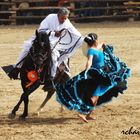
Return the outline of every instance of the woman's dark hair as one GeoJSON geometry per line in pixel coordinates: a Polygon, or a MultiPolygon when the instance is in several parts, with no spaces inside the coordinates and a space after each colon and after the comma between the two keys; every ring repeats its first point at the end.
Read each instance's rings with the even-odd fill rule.
{"type": "Polygon", "coordinates": [[[90,46],[92,46],[96,41],[98,39],[98,35],[94,33],[89,33],[87,37],[84,38],[84,41],[90,46]]]}

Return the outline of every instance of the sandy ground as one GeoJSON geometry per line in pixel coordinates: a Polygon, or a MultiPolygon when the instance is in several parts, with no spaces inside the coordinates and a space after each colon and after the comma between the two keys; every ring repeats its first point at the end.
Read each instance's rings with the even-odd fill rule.
{"type": "MultiPolygon", "coordinates": [[[[26,140],[30,139],[37,140],[67,140],[65,139],[74,140],[136,140],[140,139],[140,58],[140,22],[121,22],[101,22],[101,23],[85,24],[75,24],[79,31],[84,35],[91,32],[96,32],[100,37],[100,39],[108,44],[112,44],[115,49],[115,54],[121,58],[121,60],[125,61],[132,71],[132,75],[128,81],[128,88],[123,95],[109,103],[95,110],[92,116],[97,118],[95,121],[91,121],[88,123],[84,123],[77,117],[77,113],[74,111],[70,111],[66,110],[62,113],[60,113],[60,105],[55,101],[55,94],[52,99],[48,102],[40,116],[35,116],[34,113],[45,97],[47,93],[42,91],[41,88],[37,90],[30,96],[29,111],[29,115],[28,119],[24,122],[19,121],[18,116],[22,113],[23,109],[23,104],[17,113],[17,117],[13,120],[8,119],[7,116],[10,112],[19,99],[22,92],[20,81],[9,80],[5,74],[0,68],[0,140],[26,140]],[[131,127],[131,132],[138,132],[133,134],[128,134],[131,127]],[[126,134],[120,133],[124,130],[126,134]]],[[[2,66],[15,63],[19,53],[21,51],[23,42],[35,33],[34,32],[37,26],[0,26],[0,66],[2,66]]],[[[84,69],[86,59],[83,55],[80,48],[76,53],[71,59],[71,67],[72,75],[75,75],[84,69]]]]}

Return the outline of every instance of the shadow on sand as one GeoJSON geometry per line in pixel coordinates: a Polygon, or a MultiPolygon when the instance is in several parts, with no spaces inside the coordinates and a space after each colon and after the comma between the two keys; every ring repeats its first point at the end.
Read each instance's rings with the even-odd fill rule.
{"type": "Polygon", "coordinates": [[[78,118],[70,117],[65,117],[65,118],[61,116],[56,118],[57,117],[46,117],[48,118],[42,117],[37,117],[31,116],[30,118],[26,118],[26,120],[22,121],[24,120],[20,120],[17,116],[15,119],[9,119],[6,115],[4,116],[0,116],[0,125],[13,125],[17,124],[22,125],[22,124],[27,125],[38,125],[45,124],[49,125],[62,124],[68,124],[70,120],[78,120],[78,118]]]}

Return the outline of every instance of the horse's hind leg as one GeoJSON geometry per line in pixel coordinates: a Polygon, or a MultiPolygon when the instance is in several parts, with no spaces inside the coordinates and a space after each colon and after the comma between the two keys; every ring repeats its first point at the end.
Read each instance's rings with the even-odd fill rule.
{"type": "Polygon", "coordinates": [[[63,105],[62,106],[61,104],[60,110],[61,114],[65,109],[63,105]]]}
{"type": "Polygon", "coordinates": [[[48,93],[45,99],[37,110],[37,114],[39,115],[45,105],[49,100],[51,98],[55,91],[53,89],[52,91],[48,91],[48,93]]]}
{"type": "Polygon", "coordinates": [[[16,115],[16,111],[18,110],[20,105],[24,99],[24,92],[21,96],[19,101],[12,111],[8,116],[8,118],[13,119],[14,119],[16,115]]]}

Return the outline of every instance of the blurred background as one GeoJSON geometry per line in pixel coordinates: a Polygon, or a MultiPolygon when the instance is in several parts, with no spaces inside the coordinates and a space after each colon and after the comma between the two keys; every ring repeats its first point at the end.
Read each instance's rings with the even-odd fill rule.
{"type": "Polygon", "coordinates": [[[140,20],[140,0],[0,0],[0,24],[4,24],[8,25],[13,24],[17,25],[30,24],[39,24],[47,15],[51,13],[55,13],[58,11],[59,7],[66,7],[71,11],[70,18],[72,21],[77,22],[93,22],[110,20],[113,21],[135,21],[140,20]]]}

